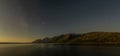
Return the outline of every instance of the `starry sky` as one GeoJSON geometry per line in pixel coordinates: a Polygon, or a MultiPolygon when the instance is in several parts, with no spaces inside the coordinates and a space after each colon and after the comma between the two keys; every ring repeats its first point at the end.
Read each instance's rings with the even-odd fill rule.
{"type": "Polygon", "coordinates": [[[99,31],[116,32],[120,32],[120,0],[0,0],[0,42],[28,42],[41,38],[54,36],[67,33],[81,33],[99,31]]]}

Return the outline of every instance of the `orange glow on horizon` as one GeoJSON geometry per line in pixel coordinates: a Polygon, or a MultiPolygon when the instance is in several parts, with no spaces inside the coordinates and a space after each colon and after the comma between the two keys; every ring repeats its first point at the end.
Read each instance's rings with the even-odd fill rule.
{"type": "Polygon", "coordinates": [[[0,42],[31,42],[35,40],[34,38],[9,38],[11,37],[7,38],[2,38],[4,37],[0,38],[0,42]]]}

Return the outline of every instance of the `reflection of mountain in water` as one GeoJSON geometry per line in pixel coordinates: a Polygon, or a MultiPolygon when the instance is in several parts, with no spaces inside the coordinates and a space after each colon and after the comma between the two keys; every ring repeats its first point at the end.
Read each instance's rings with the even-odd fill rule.
{"type": "Polygon", "coordinates": [[[45,44],[1,44],[0,47],[0,56],[120,56],[120,55],[119,51],[120,53],[120,48],[112,47],[104,47],[98,46],[100,47],[94,46],[74,46],[70,45],[66,46],[62,45],[45,44]]]}

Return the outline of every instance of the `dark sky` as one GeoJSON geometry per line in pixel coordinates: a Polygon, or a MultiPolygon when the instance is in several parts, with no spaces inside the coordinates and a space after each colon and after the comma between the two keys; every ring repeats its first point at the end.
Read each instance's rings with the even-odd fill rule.
{"type": "Polygon", "coordinates": [[[34,39],[41,38],[43,38],[47,36],[49,37],[61,34],[68,33],[80,33],[98,31],[105,31],[116,32],[120,32],[120,0],[0,0],[0,31],[1,37],[0,35],[1,40],[0,41],[30,41],[34,39]],[[7,39],[9,40],[6,40],[7,39]]]}

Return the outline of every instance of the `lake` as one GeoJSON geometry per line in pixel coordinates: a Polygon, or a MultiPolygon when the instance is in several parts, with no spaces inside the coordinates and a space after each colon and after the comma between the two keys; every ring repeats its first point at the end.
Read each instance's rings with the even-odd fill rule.
{"type": "Polygon", "coordinates": [[[120,56],[120,47],[116,47],[102,46],[78,46],[72,45],[68,46],[62,45],[45,44],[0,44],[0,56],[120,56]]]}

